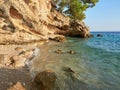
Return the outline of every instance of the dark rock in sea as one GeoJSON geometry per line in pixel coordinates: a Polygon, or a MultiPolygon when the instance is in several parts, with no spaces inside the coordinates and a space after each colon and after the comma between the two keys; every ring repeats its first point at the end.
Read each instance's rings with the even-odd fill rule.
{"type": "Polygon", "coordinates": [[[66,52],[70,54],[75,54],[76,52],[72,50],[68,51],[66,52]]]}
{"type": "MultiPolygon", "coordinates": [[[[78,79],[80,78],[76,75],[78,74],[72,69],[74,68],[69,67],[65,67],[64,66],[63,71],[65,71],[66,79],[65,78],[64,82],[66,86],[64,86],[67,87],[63,90],[88,90],[88,85],[82,81],[78,79]]],[[[62,90],[64,89],[59,89],[62,90]]],[[[63,87],[63,88],[64,88],[64,87],[63,87]]]]}
{"type": "Polygon", "coordinates": [[[64,53],[61,49],[57,49],[56,51],[55,49],[55,53],[60,54],[64,53]]]}
{"type": "Polygon", "coordinates": [[[75,71],[74,72],[71,68],[67,67],[66,69],[66,67],[62,69],[66,72],[62,73],[59,73],[52,70],[47,70],[40,72],[37,74],[36,75],[32,83],[31,82],[31,86],[30,90],[88,90],[88,85],[82,81],[80,80],[79,79],[76,74],[75,71]]]}
{"type": "Polygon", "coordinates": [[[72,68],[68,67],[64,67],[63,70],[66,72],[76,73],[75,72],[72,68]]]}
{"type": "Polygon", "coordinates": [[[46,71],[41,72],[36,75],[32,83],[31,89],[29,90],[54,90],[55,85],[56,77],[54,72],[50,70],[46,70],[46,71]]]}
{"type": "Polygon", "coordinates": [[[97,37],[103,37],[103,35],[101,34],[97,34],[97,37]]]}

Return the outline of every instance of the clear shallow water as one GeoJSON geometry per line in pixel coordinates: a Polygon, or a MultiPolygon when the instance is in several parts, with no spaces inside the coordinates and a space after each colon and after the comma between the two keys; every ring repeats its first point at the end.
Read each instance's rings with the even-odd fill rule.
{"type": "MultiPolygon", "coordinates": [[[[70,66],[74,71],[78,73],[79,79],[81,81],[85,83],[87,88],[87,89],[84,90],[120,90],[120,33],[109,32],[105,33],[106,32],[99,33],[103,35],[103,37],[97,37],[97,33],[94,32],[93,34],[96,35],[92,38],[87,39],[73,38],[66,38],[68,39],[67,42],[58,44],[55,44],[49,43],[47,48],[49,48],[48,51],[50,56],[48,56],[49,58],[49,62],[48,62],[50,67],[48,67],[46,68],[55,67],[52,69],[55,69],[60,72],[60,68],[57,67],[68,66],[70,66]],[[61,49],[65,51],[71,50],[76,51],[76,54],[71,55],[66,53],[64,54],[58,54],[52,53],[57,49],[61,49]],[[50,60],[55,62],[50,64],[50,60]]],[[[82,87],[81,86],[76,89],[69,89],[72,90],[82,90],[78,88],[82,87]]],[[[58,73],[61,74],[62,72],[58,73]]],[[[79,84],[78,85],[79,87],[79,84]]]]}
{"type": "MultiPolygon", "coordinates": [[[[68,41],[69,45],[73,45],[73,47],[71,47],[71,49],[76,51],[77,53],[75,58],[73,59],[78,59],[80,61],[81,65],[84,64],[83,68],[85,69],[85,72],[83,74],[82,71],[80,77],[86,79],[84,80],[88,85],[89,83],[89,89],[92,90],[92,89],[97,90],[120,90],[120,33],[110,32],[105,33],[107,32],[98,33],[103,35],[103,37],[97,37],[98,32],[94,33],[96,32],[92,33],[94,36],[93,38],[81,40],[77,38],[76,39],[72,39],[68,41]]],[[[80,65],[80,70],[81,68],[81,66],[80,65]]]]}

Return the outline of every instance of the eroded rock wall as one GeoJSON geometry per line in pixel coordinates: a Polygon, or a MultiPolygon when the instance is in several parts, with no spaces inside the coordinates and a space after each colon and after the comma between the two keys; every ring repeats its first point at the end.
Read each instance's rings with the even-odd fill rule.
{"type": "Polygon", "coordinates": [[[71,23],[70,18],[60,13],[59,11],[55,10],[55,6],[53,5],[52,0],[0,0],[0,44],[5,44],[18,43],[36,41],[42,40],[46,40],[52,37],[57,37],[55,36],[61,34],[59,35],[77,36],[86,37],[89,33],[89,30],[83,29],[87,26],[80,24],[79,25],[77,21],[76,24],[71,23]],[[82,34],[86,33],[85,34],[85,35],[82,34]],[[77,35],[76,34],[77,32],[77,35]]]}

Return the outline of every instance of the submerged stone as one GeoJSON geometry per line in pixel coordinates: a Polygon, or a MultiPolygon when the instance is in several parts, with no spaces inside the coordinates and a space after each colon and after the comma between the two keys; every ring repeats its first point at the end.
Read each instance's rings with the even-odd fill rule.
{"type": "Polygon", "coordinates": [[[75,54],[76,52],[72,50],[68,51],[66,52],[70,54],[75,54]]]}
{"type": "Polygon", "coordinates": [[[49,71],[47,70],[42,72],[41,72],[36,75],[32,83],[31,89],[29,90],[54,90],[55,85],[56,77],[54,72],[50,70],[49,71]]]}

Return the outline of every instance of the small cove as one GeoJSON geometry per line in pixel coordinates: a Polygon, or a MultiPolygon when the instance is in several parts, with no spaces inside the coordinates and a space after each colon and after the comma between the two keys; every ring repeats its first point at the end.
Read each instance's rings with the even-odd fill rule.
{"type": "MultiPolygon", "coordinates": [[[[62,86],[60,87],[65,87],[64,90],[120,90],[119,82],[120,84],[120,64],[119,59],[120,61],[119,53],[120,55],[119,48],[120,47],[116,47],[117,49],[114,48],[112,49],[108,47],[109,48],[99,48],[98,45],[94,46],[92,45],[96,45],[92,42],[97,42],[94,40],[98,39],[97,43],[98,42],[102,42],[101,40],[107,36],[108,38],[112,37],[112,35],[110,36],[108,32],[107,35],[103,33],[101,33],[105,36],[101,37],[96,37],[88,39],[71,38],[67,38],[67,41],[62,43],[59,43],[49,42],[43,45],[42,46],[38,44],[38,48],[40,48],[40,56],[37,58],[39,58],[34,64],[33,72],[34,71],[39,72],[37,71],[51,70],[55,71],[55,72],[59,77],[59,81],[61,82],[57,83],[62,86]],[[76,82],[75,83],[75,88],[73,89],[73,87],[71,86],[67,86],[67,84],[65,84],[65,82],[69,83],[73,83],[68,79],[68,81],[65,81],[65,78],[67,78],[63,69],[65,67],[69,67],[76,72],[75,77],[76,77],[78,81],[76,82]],[[55,53],[55,50],[59,49],[60,49],[64,51],[65,53],[59,54],[55,53]],[[65,52],[72,50],[76,52],[75,54],[70,54],[65,52]],[[82,88],[84,89],[79,89],[82,88]]],[[[115,40],[115,38],[113,38],[113,42],[111,43],[116,43],[115,40]]],[[[110,42],[103,42],[104,44],[110,42]]],[[[68,85],[72,85],[73,84],[68,84],[68,85]]],[[[119,34],[118,37],[116,38],[119,38],[119,34]]],[[[93,34],[96,35],[96,34],[97,33],[93,34]]]]}

